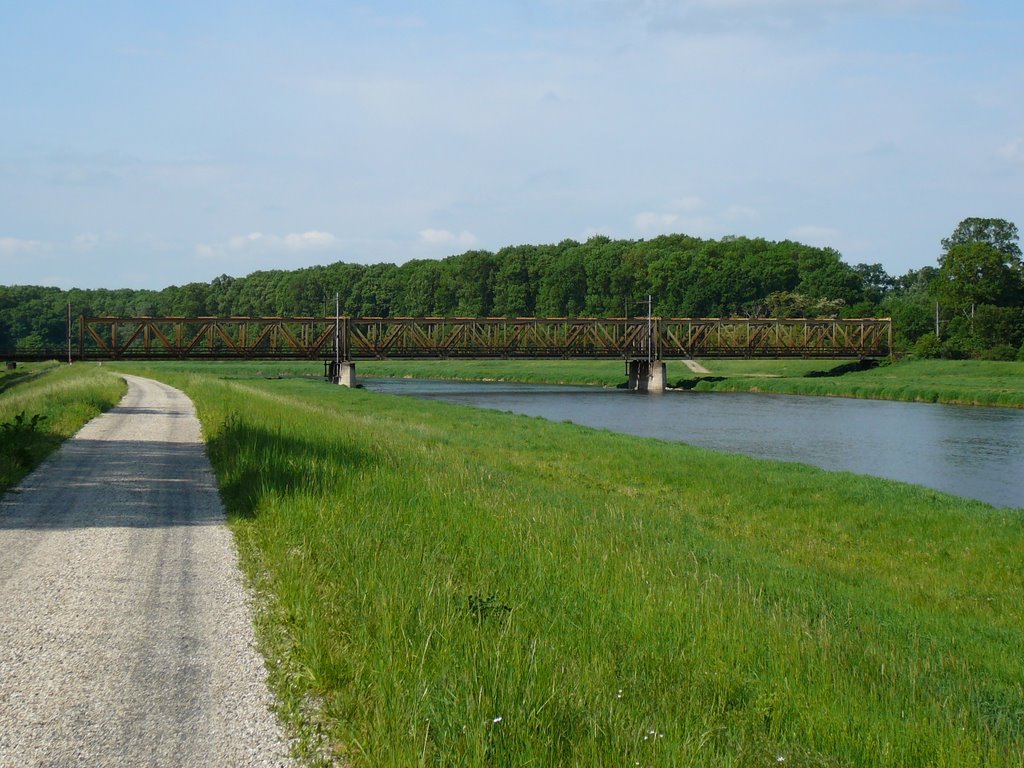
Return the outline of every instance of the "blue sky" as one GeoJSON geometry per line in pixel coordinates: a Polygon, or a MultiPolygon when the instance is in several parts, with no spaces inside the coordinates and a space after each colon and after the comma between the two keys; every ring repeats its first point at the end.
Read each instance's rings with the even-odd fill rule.
{"type": "Polygon", "coordinates": [[[364,263],[440,257],[466,250],[591,237],[648,238],[672,231],[713,238],[731,235],[797,240],[838,249],[849,263],[880,262],[893,274],[936,263],[941,241],[967,216],[1002,217],[1024,226],[1024,4],[949,0],[509,0],[505,2],[32,2],[0,1],[0,284],[155,288],[272,268],[293,268],[342,260],[364,263]]]}

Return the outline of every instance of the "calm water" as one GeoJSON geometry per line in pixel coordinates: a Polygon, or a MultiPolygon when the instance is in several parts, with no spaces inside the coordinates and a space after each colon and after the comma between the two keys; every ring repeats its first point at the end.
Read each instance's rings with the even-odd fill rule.
{"type": "Polygon", "coordinates": [[[365,379],[366,388],[376,391],[437,399],[536,416],[766,458],[807,463],[831,470],[843,470],[915,483],[962,496],[973,497],[998,506],[1024,507],[1024,410],[758,394],[678,392],[647,394],[583,387],[401,380],[365,379]]]}

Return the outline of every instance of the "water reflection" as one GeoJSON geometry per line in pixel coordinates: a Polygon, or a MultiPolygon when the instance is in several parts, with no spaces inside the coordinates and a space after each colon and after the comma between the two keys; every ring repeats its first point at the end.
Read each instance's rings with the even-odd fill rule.
{"type": "Polygon", "coordinates": [[[376,391],[432,398],[548,418],[771,459],[803,462],[831,470],[843,470],[915,483],[1000,506],[1024,507],[1024,410],[795,396],[705,392],[674,392],[652,395],[585,387],[368,379],[365,386],[376,391]]]}

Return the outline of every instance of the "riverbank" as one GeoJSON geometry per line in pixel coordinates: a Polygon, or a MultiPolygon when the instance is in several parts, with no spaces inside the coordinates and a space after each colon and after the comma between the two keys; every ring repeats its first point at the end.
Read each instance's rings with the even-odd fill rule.
{"type": "MultiPolygon", "coordinates": [[[[694,374],[680,361],[668,362],[666,379],[672,387],[688,389],[846,397],[993,406],[1024,407],[1024,363],[1013,362],[932,360],[906,361],[860,370],[848,361],[822,360],[725,360],[703,359],[701,363],[709,370],[709,374],[694,374]]],[[[369,376],[432,378],[440,379],[619,386],[625,381],[624,366],[620,361],[375,361],[356,364],[359,374],[369,376]]]]}
{"type": "Polygon", "coordinates": [[[751,376],[745,361],[720,361],[707,364],[713,373],[711,379],[695,377],[694,388],[704,390],[760,392],[825,396],[833,396],[970,405],[1024,407],[1024,363],[965,360],[910,360],[865,370],[854,370],[832,376],[827,369],[820,375],[769,377],[751,376]]]}
{"type": "Polygon", "coordinates": [[[247,574],[267,601],[258,630],[285,713],[310,750],[326,750],[344,764],[741,765],[1018,765],[1024,757],[1021,643],[1024,639],[1024,579],[1015,565],[1024,536],[1016,514],[902,484],[751,459],[513,415],[347,389],[311,380],[232,380],[162,368],[151,374],[183,389],[195,400],[247,574]]]}

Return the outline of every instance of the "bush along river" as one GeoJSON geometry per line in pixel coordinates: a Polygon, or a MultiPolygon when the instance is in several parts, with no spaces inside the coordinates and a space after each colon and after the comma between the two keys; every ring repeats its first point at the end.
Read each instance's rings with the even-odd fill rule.
{"type": "Polygon", "coordinates": [[[367,390],[436,399],[540,417],[770,459],[806,463],[830,470],[846,471],[913,483],[1002,507],[1024,508],[1024,410],[853,399],[737,393],[677,391],[649,394],[588,387],[395,379],[364,379],[367,390]]]}

